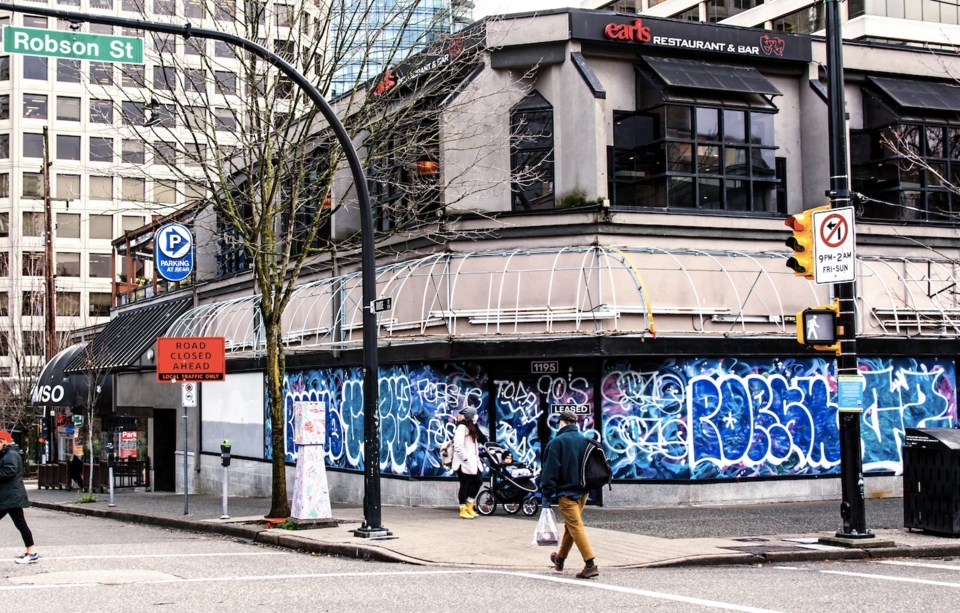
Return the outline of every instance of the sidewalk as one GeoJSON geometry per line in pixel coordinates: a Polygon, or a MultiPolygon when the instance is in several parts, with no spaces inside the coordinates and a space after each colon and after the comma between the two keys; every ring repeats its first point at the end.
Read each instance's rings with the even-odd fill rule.
{"type": "MultiPolygon", "coordinates": [[[[363,508],[334,505],[333,514],[339,525],[329,528],[290,530],[271,528],[262,521],[270,507],[268,498],[229,498],[228,507],[229,519],[221,520],[222,498],[213,495],[190,495],[185,516],[183,494],[118,492],[114,496],[115,507],[108,507],[108,494],[97,494],[95,503],[77,504],[78,491],[40,490],[28,483],[28,496],[36,507],[166,527],[227,535],[276,546],[347,557],[414,564],[525,570],[547,569],[550,548],[531,545],[535,518],[505,515],[501,509],[491,516],[468,520],[459,518],[454,508],[434,508],[387,506],[382,509],[382,525],[393,534],[388,539],[367,539],[354,536],[352,531],[362,526],[363,508]]],[[[894,543],[890,546],[854,549],[816,544],[818,537],[832,535],[824,532],[732,537],[720,535],[697,538],[670,538],[590,526],[591,518],[602,524],[605,515],[630,513],[622,509],[589,508],[585,514],[591,541],[603,568],[625,568],[759,563],[878,557],[923,557],[960,555],[960,539],[911,532],[894,528],[875,529],[878,542],[894,543]]],[[[670,517],[678,509],[663,509],[666,521],[676,521],[670,517]]],[[[726,515],[736,514],[736,509],[723,508],[726,515]]],[[[724,522],[715,522],[717,531],[723,531],[724,522]]],[[[778,505],[766,505],[774,515],[778,505]]],[[[571,562],[581,563],[574,551],[571,562]]]]}

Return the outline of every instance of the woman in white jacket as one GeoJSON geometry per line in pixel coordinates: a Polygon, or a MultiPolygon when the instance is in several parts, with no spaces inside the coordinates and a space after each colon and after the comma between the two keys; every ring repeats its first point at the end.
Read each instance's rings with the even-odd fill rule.
{"type": "Polygon", "coordinates": [[[458,499],[461,518],[472,519],[480,515],[474,510],[475,498],[481,486],[481,467],[479,455],[479,445],[482,435],[477,423],[478,416],[475,408],[464,408],[459,413],[457,426],[455,432],[453,445],[454,451],[452,467],[459,479],[458,499]]]}

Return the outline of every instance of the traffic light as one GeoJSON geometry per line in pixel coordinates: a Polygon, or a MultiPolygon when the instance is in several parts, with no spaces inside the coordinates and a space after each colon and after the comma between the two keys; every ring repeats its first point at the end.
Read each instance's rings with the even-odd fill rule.
{"type": "Polygon", "coordinates": [[[838,321],[839,313],[839,301],[835,300],[831,305],[825,305],[806,309],[797,313],[797,339],[799,343],[821,351],[833,351],[839,355],[840,350],[838,321]]]}
{"type": "Polygon", "coordinates": [[[827,210],[831,208],[828,204],[820,207],[805,210],[787,217],[784,224],[792,229],[793,235],[786,240],[785,244],[793,250],[795,254],[786,261],[786,266],[794,271],[794,275],[813,280],[815,275],[813,214],[818,211],[827,210]]]}

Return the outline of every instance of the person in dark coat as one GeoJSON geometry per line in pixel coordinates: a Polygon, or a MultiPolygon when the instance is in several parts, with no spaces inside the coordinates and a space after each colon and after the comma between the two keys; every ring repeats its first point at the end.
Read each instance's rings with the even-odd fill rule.
{"type": "Polygon", "coordinates": [[[18,557],[15,561],[20,564],[36,563],[39,559],[39,555],[34,550],[34,543],[32,534],[26,522],[23,510],[30,506],[23,481],[23,465],[18,448],[14,443],[12,437],[8,431],[0,429],[0,520],[9,515],[20,533],[25,547],[25,553],[18,557]]]}
{"type": "Polygon", "coordinates": [[[581,463],[586,451],[587,441],[577,427],[578,419],[576,413],[566,410],[559,415],[559,430],[556,436],[549,442],[544,450],[541,477],[541,489],[543,506],[548,509],[552,500],[557,502],[565,527],[558,551],[551,554],[550,559],[554,570],[562,572],[566,558],[575,543],[585,563],[584,569],[576,574],[576,578],[594,578],[600,574],[582,519],[582,513],[589,494],[580,483],[581,463]]]}
{"type": "Polygon", "coordinates": [[[83,490],[84,486],[83,470],[84,466],[82,457],[74,453],[69,464],[69,475],[71,483],[77,483],[80,489],[83,490]]]}

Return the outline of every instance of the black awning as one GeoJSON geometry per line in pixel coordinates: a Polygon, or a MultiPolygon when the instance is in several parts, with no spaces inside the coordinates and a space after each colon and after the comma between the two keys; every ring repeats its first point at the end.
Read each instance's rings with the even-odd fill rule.
{"type": "Polygon", "coordinates": [[[960,86],[954,83],[918,81],[884,77],[869,76],[868,81],[878,88],[896,104],[902,108],[913,109],[921,109],[937,111],[960,111],[960,86]]]}
{"type": "Polygon", "coordinates": [[[162,335],[176,319],[190,308],[193,302],[192,297],[186,297],[161,302],[125,311],[116,315],[93,339],[91,349],[76,356],[66,365],[65,372],[69,374],[80,373],[90,370],[112,370],[130,366],[136,363],[147,349],[155,343],[157,337],[162,335]],[[87,356],[93,361],[93,365],[86,365],[87,356]]]}
{"type": "Polygon", "coordinates": [[[717,91],[769,95],[783,95],[776,87],[754,67],[737,66],[671,58],[645,57],[644,61],[667,86],[717,91]]]}
{"type": "Polygon", "coordinates": [[[77,394],[74,384],[80,382],[75,378],[65,373],[66,366],[77,356],[84,356],[86,343],[78,343],[60,351],[43,367],[36,384],[31,394],[31,403],[35,406],[73,406],[77,394]]]}

